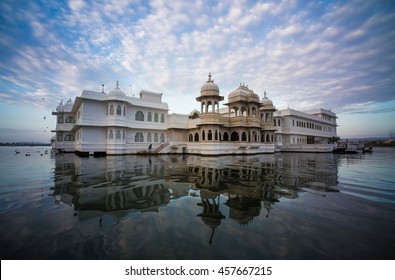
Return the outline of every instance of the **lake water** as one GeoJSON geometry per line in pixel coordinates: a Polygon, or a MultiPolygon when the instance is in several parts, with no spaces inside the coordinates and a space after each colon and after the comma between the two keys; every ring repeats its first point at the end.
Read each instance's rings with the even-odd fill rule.
{"type": "Polygon", "coordinates": [[[0,147],[0,259],[238,259],[395,259],[395,148],[376,148],[372,154],[341,155],[306,153],[281,153],[265,155],[206,157],[188,155],[136,156],[109,156],[101,158],[81,158],[73,154],[56,155],[44,154],[50,147],[0,147]],[[14,149],[20,150],[20,154],[15,154],[14,149]]]}

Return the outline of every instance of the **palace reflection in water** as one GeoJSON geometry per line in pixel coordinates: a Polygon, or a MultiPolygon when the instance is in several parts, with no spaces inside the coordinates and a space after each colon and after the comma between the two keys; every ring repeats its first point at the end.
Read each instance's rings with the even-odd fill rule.
{"type": "MultiPolygon", "coordinates": [[[[81,221],[94,219],[102,227],[103,216],[111,216],[118,223],[134,212],[144,213],[149,212],[158,213],[173,201],[189,197],[188,204],[195,208],[190,212],[194,215],[184,219],[200,218],[202,223],[210,229],[205,239],[211,247],[214,241],[215,233],[225,219],[229,219],[242,226],[247,226],[253,223],[255,217],[262,216],[269,219],[271,212],[282,199],[297,199],[300,192],[308,192],[322,196],[327,192],[337,191],[334,187],[337,183],[337,165],[332,154],[282,154],[247,156],[233,156],[211,157],[170,155],[162,156],[119,156],[99,158],[81,158],[72,154],[56,156],[54,178],[53,197],[56,203],[64,204],[74,207],[74,215],[81,221]]],[[[188,230],[184,233],[177,229],[177,234],[188,234],[188,230]]],[[[176,210],[181,212],[185,210],[181,208],[176,210]]],[[[161,256],[152,256],[153,259],[161,256]]],[[[175,217],[174,222],[178,221],[175,217]]]]}

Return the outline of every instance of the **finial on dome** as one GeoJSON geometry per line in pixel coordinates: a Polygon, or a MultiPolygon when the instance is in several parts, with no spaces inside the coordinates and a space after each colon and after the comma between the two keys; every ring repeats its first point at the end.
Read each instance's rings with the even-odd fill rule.
{"type": "Polygon", "coordinates": [[[213,80],[211,80],[211,75],[212,77],[211,72],[209,72],[208,77],[208,82],[213,82],[213,80]]]}
{"type": "Polygon", "coordinates": [[[102,84],[102,93],[104,93],[104,84],[102,84]]]}
{"type": "Polygon", "coordinates": [[[266,91],[264,91],[264,98],[266,98],[266,91]]]}
{"type": "Polygon", "coordinates": [[[116,88],[119,88],[119,82],[117,80],[116,84],[116,88]]]}

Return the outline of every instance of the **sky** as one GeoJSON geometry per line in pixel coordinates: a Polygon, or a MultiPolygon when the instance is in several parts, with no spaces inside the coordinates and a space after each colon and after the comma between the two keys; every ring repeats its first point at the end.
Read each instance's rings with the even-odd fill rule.
{"type": "Polygon", "coordinates": [[[83,90],[101,91],[101,84],[105,84],[105,91],[110,92],[119,80],[120,88],[129,96],[137,95],[142,89],[163,93],[163,101],[167,102],[171,113],[189,113],[201,105],[195,100],[210,71],[226,102],[228,94],[243,82],[262,98],[265,90],[277,109],[290,108],[300,110],[319,108],[330,109],[338,115],[338,134],[341,138],[364,137],[395,137],[395,1],[388,0],[332,1],[300,1],[296,0],[278,1],[198,1],[123,0],[111,1],[45,1],[0,0],[0,142],[13,141],[49,141],[57,122],[52,113],[61,100],[66,101],[80,95],[83,90]]]}

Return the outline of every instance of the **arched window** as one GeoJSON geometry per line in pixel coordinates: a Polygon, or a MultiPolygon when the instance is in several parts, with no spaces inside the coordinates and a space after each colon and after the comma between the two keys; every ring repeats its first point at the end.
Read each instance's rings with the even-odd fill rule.
{"type": "Polygon", "coordinates": [[[58,119],[58,123],[63,123],[64,121],[63,117],[59,117],[58,119]]]}
{"type": "Polygon", "coordinates": [[[278,125],[280,128],[281,124],[280,119],[278,119],[278,125]]]}
{"type": "Polygon", "coordinates": [[[152,137],[151,133],[148,133],[147,138],[147,142],[152,142],[152,137]]]}
{"type": "Polygon", "coordinates": [[[241,141],[247,141],[247,136],[246,132],[242,132],[242,137],[241,141]]]}
{"type": "Polygon", "coordinates": [[[117,105],[117,112],[116,110],[117,115],[122,115],[122,109],[121,105],[117,105]]]}
{"type": "Polygon", "coordinates": [[[63,134],[62,133],[58,133],[57,136],[57,141],[63,141],[63,134]]]}
{"type": "Polygon", "coordinates": [[[161,143],[165,142],[165,138],[164,133],[161,133],[160,137],[160,141],[161,143]]]}
{"type": "Polygon", "coordinates": [[[189,134],[189,142],[192,142],[193,140],[193,135],[191,134],[189,134]]]}
{"type": "Polygon", "coordinates": [[[144,137],[142,133],[141,132],[137,132],[135,135],[135,142],[144,142],[144,137]]]}
{"type": "Polygon", "coordinates": [[[152,122],[152,114],[153,113],[149,112],[148,113],[147,121],[152,122]]]}
{"type": "Polygon", "coordinates": [[[227,132],[224,132],[223,135],[223,141],[229,141],[229,136],[227,132]]]}
{"type": "Polygon", "coordinates": [[[208,130],[208,138],[207,136],[208,140],[212,140],[212,131],[210,130],[208,130]]]}
{"type": "Polygon", "coordinates": [[[205,139],[205,130],[203,130],[202,133],[202,141],[206,140],[205,139]]]}
{"type": "Polygon", "coordinates": [[[231,133],[231,141],[239,141],[239,136],[238,132],[234,131],[231,133]]]}
{"type": "Polygon", "coordinates": [[[114,115],[114,105],[111,104],[110,107],[110,115],[114,115]]]}
{"type": "Polygon", "coordinates": [[[113,131],[114,130],[110,130],[109,133],[109,139],[113,139],[114,138],[113,131]]]}
{"type": "Polygon", "coordinates": [[[75,121],[74,117],[70,116],[68,116],[67,118],[66,116],[65,123],[75,123],[75,121]]]}
{"type": "Polygon", "coordinates": [[[199,134],[196,132],[194,136],[194,141],[197,142],[199,141],[199,134]]]}
{"type": "Polygon", "coordinates": [[[156,132],[154,135],[154,142],[158,142],[158,135],[156,132]]]}
{"type": "Polygon", "coordinates": [[[266,136],[266,142],[270,142],[270,135],[268,133],[266,136]]]}
{"type": "Polygon", "coordinates": [[[65,141],[75,141],[75,139],[74,135],[70,134],[67,134],[65,137],[65,141]]]}
{"type": "Polygon", "coordinates": [[[154,122],[158,122],[158,113],[155,113],[154,116],[154,122]]]}
{"type": "Polygon", "coordinates": [[[161,115],[161,123],[164,123],[165,121],[165,117],[163,113],[161,115]]]}
{"type": "Polygon", "coordinates": [[[126,106],[124,106],[123,109],[123,116],[126,116],[126,106]]]}
{"type": "Polygon", "coordinates": [[[219,131],[215,130],[214,137],[214,138],[217,142],[218,138],[218,132],[219,131]]]}
{"type": "Polygon", "coordinates": [[[120,130],[117,130],[116,133],[116,139],[121,139],[121,134],[120,130]]]}
{"type": "Polygon", "coordinates": [[[144,115],[142,111],[137,111],[135,115],[135,120],[138,121],[144,121],[144,115]]]}

